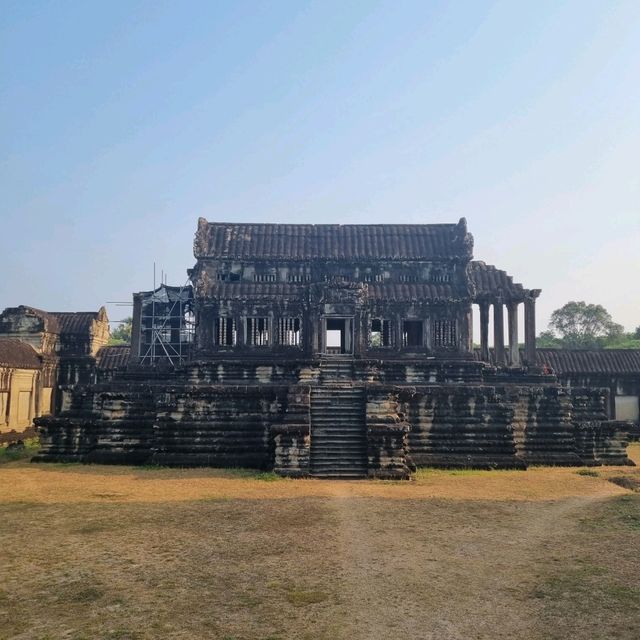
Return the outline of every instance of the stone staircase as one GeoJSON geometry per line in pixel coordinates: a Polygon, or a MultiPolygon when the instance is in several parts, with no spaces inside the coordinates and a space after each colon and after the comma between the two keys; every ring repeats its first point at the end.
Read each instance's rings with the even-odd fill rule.
{"type": "Polygon", "coordinates": [[[345,357],[335,356],[328,358],[323,358],[320,363],[320,382],[328,384],[340,384],[353,385],[354,369],[353,357],[345,357]]]}
{"type": "Polygon", "coordinates": [[[310,468],[312,476],[330,478],[358,478],[365,477],[367,473],[367,454],[365,397],[364,388],[353,386],[353,365],[352,360],[334,358],[321,361],[320,385],[313,387],[311,393],[311,437],[310,468]]]}

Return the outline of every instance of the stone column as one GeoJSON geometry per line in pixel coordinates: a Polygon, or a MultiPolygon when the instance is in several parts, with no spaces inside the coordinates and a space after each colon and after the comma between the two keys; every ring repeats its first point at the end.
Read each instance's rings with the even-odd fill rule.
{"type": "Polygon", "coordinates": [[[325,346],[324,344],[326,336],[326,320],[324,316],[323,316],[317,320],[312,320],[312,322],[314,333],[314,348],[315,352],[319,354],[323,354],[325,350],[325,346]]]}
{"type": "Polygon", "coordinates": [[[462,315],[460,326],[460,336],[458,342],[458,350],[463,353],[472,353],[473,349],[473,316],[472,305],[469,305],[469,307],[462,315]]]}
{"type": "Polygon", "coordinates": [[[482,361],[489,362],[490,355],[489,352],[489,344],[488,340],[489,334],[489,302],[484,301],[479,303],[480,313],[480,334],[481,356],[482,361]]]}
{"type": "Polygon", "coordinates": [[[493,303],[494,319],[494,346],[495,364],[498,366],[505,366],[504,331],[504,315],[503,304],[501,300],[498,300],[493,303]]]}
{"type": "Polygon", "coordinates": [[[397,315],[395,324],[396,340],[396,350],[400,351],[403,349],[402,338],[402,326],[403,318],[401,315],[397,315]]]}
{"type": "Polygon", "coordinates": [[[535,307],[536,299],[540,292],[539,290],[533,290],[528,292],[524,302],[525,306],[525,360],[529,366],[536,366],[536,336],[535,307]]]}
{"type": "Polygon", "coordinates": [[[520,358],[518,342],[518,302],[510,302],[508,306],[508,319],[509,341],[509,361],[511,366],[519,366],[520,362],[520,358]]]}
{"type": "Polygon", "coordinates": [[[353,342],[354,322],[354,318],[346,318],[344,321],[344,350],[345,354],[354,354],[353,342]]]}

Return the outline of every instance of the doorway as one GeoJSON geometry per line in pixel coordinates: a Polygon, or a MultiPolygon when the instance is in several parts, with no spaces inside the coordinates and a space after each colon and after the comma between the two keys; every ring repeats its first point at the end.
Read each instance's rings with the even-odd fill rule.
{"type": "Polygon", "coordinates": [[[353,318],[325,318],[324,353],[331,355],[353,354],[353,318]]]}

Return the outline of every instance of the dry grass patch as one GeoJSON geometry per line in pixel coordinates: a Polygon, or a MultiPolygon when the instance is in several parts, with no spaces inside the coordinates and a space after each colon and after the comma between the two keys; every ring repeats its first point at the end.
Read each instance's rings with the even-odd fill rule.
{"type": "Polygon", "coordinates": [[[460,638],[492,639],[611,638],[634,640],[639,637],[640,495],[608,480],[619,477],[639,479],[638,468],[599,468],[596,476],[573,469],[534,469],[530,471],[474,472],[423,471],[412,483],[293,481],[242,471],[154,469],[67,465],[32,465],[15,461],[0,468],[0,547],[3,561],[0,588],[0,639],[134,639],[341,640],[404,637],[438,640],[460,638]]]}

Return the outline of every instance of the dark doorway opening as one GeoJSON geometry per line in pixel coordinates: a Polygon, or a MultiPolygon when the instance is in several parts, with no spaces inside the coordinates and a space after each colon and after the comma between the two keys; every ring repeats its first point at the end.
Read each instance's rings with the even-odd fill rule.
{"type": "Polygon", "coordinates": [[[423,335],[423,322],[419,320],[404,320],[402,327],[402,337],[403,347],[422,347],[424,342],[423,335]]]}
{"type": "Polygon", "coordinates": [[[335,355],[352,353],[352,319],[348,318],[326,318],[325,343],[325,353],[335,355]]]}

